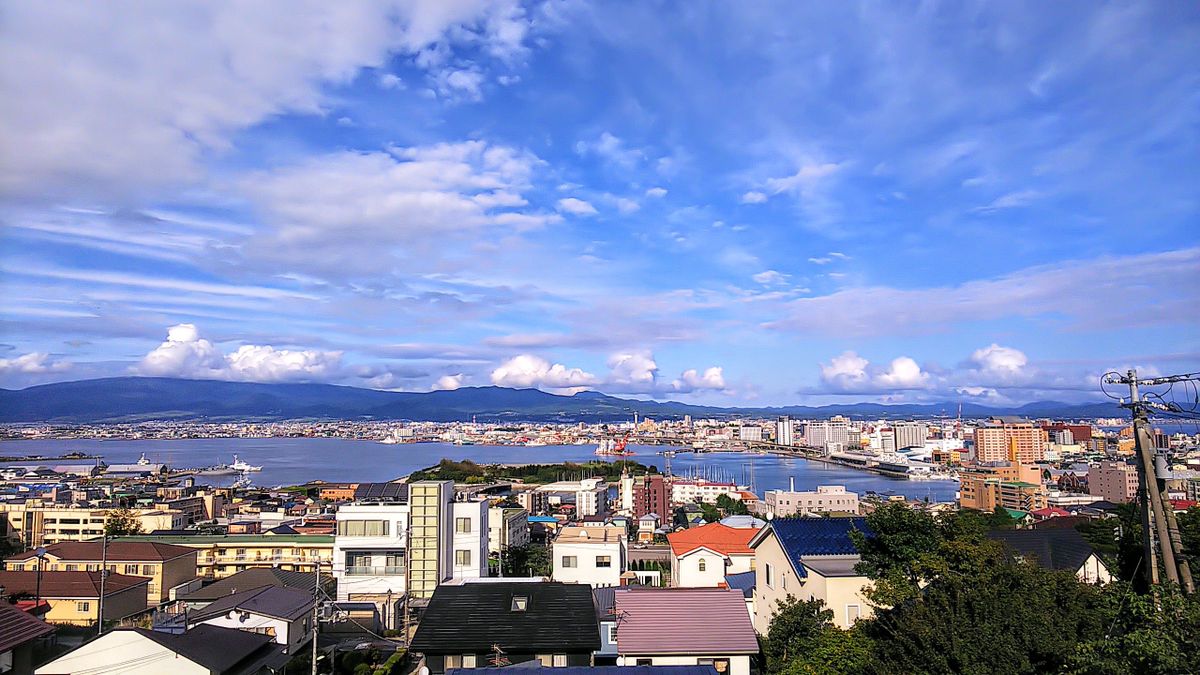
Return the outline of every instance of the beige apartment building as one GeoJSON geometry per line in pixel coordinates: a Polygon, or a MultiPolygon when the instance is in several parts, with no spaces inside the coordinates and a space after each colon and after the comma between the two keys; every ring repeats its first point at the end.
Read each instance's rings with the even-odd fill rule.
{"type": "MultiPolygon", "coordinates": [[[[102,536],[109,513],[114,510],[55,505],[38,500],[30,500],[25,503],[0,503],[0,518],[6,519],[12,538],[19,541],[24,548],[34,548],[69,541],[85,541],[102,536]]],[[[183,528],[188,524],[186,515],[182,511],[161,509],[133,510],[144,532],[183,528]]]]}
{"type": "Polygon", "coordinates": [[[269,567],[298,571],[311,571],[316,563],[322,571],[332,574],[334,536],[328,535],[291,535],[255,534],[251,535],[183,535],[151,538],[146,536],[122,537],[119,541],[168,541],[173,545],[191,548],[197,552],[197,574],[206,579],[222,579],[247,569],[269,567]]]}
{"type": "Polygon", "coordinates": [[[1090,466],[1088,470],[1088,484],[1089,494],[1100,497],[1112,503],[1126,503],[1134,501],[1138,492],[1139,484],[1136,466],[1120,461],[1106,461],[1090,466]]]}
{"type": "Polygon", "coordinates": [[[976,461],[985,463],[1006,461],[1032,464],[1044,459],[1048,436],[1045,430],[1025,421],[996,420],[984,426],[977,427],[974,432],[976,461]]]}

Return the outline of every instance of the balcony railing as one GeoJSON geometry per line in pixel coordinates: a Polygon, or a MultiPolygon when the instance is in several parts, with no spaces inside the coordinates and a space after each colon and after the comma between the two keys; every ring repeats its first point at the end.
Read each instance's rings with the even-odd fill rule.
{"type": "Polygon", "coordinates": [[[405,566],[348,566],[345,572],[347,576],[405,576],[405,566]]]}

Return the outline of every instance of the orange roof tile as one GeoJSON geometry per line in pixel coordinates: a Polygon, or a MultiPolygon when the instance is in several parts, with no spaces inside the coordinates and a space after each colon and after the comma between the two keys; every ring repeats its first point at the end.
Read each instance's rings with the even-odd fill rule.
{"type": "Polygon", "coordinates": [[[704,547],[728,555],[749,555],[754,553],[748,544],[753,537],[759,530],[755,528],[734,528],[718,523],[711,523],[706,525],[667,534],[674,556],[681,556],[697,548],[704,547]]]}

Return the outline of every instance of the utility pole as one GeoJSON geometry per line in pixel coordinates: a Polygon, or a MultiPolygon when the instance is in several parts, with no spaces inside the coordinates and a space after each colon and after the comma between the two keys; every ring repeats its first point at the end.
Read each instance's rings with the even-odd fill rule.
{"type": "Polygon", "coordinates": [[[314,603],[312,619],[313,623],[312,641],[311,670],[311,675],[317,675],[318,671],[318,642],[317,638],[318,634],[319,617],[318,613],[321,593],[320,580],[320,560],[313,562],[314,570],[314,603]]]}
{"type": "Polygon", "coordinates": [[[100,568],[100,588],[98,604],[98,636],[103,634],[104,606],[107,571],[106,551],[107,549],[107,532],[102,532],[102,560],[100,568]]]}
{"type": "Polygon", "coordinates": [[[1182,554],[1182,544],[1176,517],[1165,487],[1165,476],[1160,476],[1155,464],[1156,456],[1147,410],[1154,409],[1179,413],[1178,406],[1146,400],[1139,389],[1139,385],[1152,386],[1200,379],[1200,375],[1194,374],[1147,378],[1138,378],[1136,371],[1131,369],[1123,376],[1112,375],[1105,378],[1105,383],[1129,385],[1130,401],[1121,405],[1132,410],[1133,434],[1136,448],[1142,521],[1145,537],[1146,575],[1151,586],[1159,583],[1157,553],[1161,561],[1166,579],[1170,582],[1179,584],[1185,594],[1195,593],[1195,587],[1188,559],[1182,554]]]}

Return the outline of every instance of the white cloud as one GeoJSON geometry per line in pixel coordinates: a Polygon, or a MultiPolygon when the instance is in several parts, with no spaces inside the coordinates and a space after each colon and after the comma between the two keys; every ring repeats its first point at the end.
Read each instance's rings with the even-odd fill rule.
{"type": "Polygon", "coordinates": [[[637,211],[642,207],[639,203],[632,199],[619,197],[614,199],[614,202],[619,212],[627,215],[637,211]]]}
{"type": "Polygon", "coordinates": [[[576,142],[575,149],[578,155],[594,154],[614,164],[627,169],[633,167],[645,158],[645,154],[641,149],[627,147],[620,138],[606,131],[601,134],[596,140],[590,142],[582,141],[576,142]]]}
{"type": "Polygon", "coordinates": [[[827,364],[820,364],[821,380],[840,389],[850,389],[867,383],[868,379],[866,371],[869,361],[859,356],[854,351],[847,351],[835,357],[827,364]]]}
{"type": "Polygon", "coordinates": [[[655,387],[658,367],[653,355],[647,351],[624,353],[613,354],[606,363],[610,369],[609,382],[632,387],[636,390],[641,388],[651,392],[655,387]]]}
{"type": "MultiPolygon", "coordinates": [[[[392,55],[416,56],[415,63],[438,74],[445,65],[431,54],[449,52],[452,45],[471,44],[506,62],[522,53],[529,20],[516,1],[454,0],[364,3],[311,2],[207,3],[135,3],[115,7],[91,3],[39,2],[8,6],[0,26],[0,79],[4,82],[6,104],[0,107],[0,128],[5,129],[5,161],[0,172],[0,192],[25,197],[62,195],[113,199],[154,186],[198,179],[207,154],[226,150],[235,134],[272,116],[290,112],[319,114],[329,105],[324,86],[348,83],[363,67],[380,67],[392,55]]],[[[471,83],[451,74],[445,79],[469,90],[471,83]]]]}
{"type": "Polygon", "coordinates": [[[1019,350],[994,344],[974,351],[970,358],[970,363],[980,370],[989,374],[1007,376],[1015,376],[1020,374],[1027,364],[1027,356],[1019,350]]]}
{"type": "Polygon", "coordinates": [[[1041,192],[1034,190],[1023,190],[1021,191],[1011,192],[998,197],[988,204],[983,206],[977,207],[973,211],[986,214],[1006,209],[1026,207],[1031,204],[1043,196],[1041,192]]]}
{"type": "Polygon", "coordinates": [[[584,215],[582,216],[594,215],[598,213],[594,206],[590,203],[586,201],[571,197],[558,200],[557,207],[561,211],[575,215],[584,215]]]}
{"type": "Polygon", "coordinates": [[[726,389],[722,368],[714,366],[706,369],[701,373],[694,369],[685,370],[680,377],[672,382],[672,389],[681,393],[685,393],[703,390],[721,391],[726,389]]]}
{"type": "Polygon", "coordinates": [[[39,374],[64,372],[70,368],[71,364],[65,361],[50,361],[50,354],[43,352],[32,352],[10,359],[0,357],[0,374],[6,375],[13,374],[39,374]]]}
{"type": "Polygon", "coordinates": [[[660,187],[654,187],[646,190],[645,195],[652,198],[661,198],[667,195],[668,191],[664,188],[660,187]]]}
{"type": "Polygon", "coordinates": [[[228,355],[223,354],[214,344],[201,336],[195,324],[185,323],[169,327],[167,339],[144,357],[135,368],[136,373],[149,376],[250,381],[256,382],[323,381],[337,374],[340,369],[342,353],[337,351],[293,350],[277,349],[269,345],[243,345],[228,355]]]}
{"type": "Polygon", "coordinates": [[[437,380],[431,388],[436,391],[453,391],[463,386],[465,379],[465,375],[461,373],[450,375],[444,375],[437,380]]]}
{"type": "Polygon", "coordinates": [[[834,174],[841,168],[841,164],[831,163],[809,163],[801,166],[794,175],[784,177],[767,179],[766,185],[769,190],[776,194],[787,192],[807,196],[811,191],[821,180],[834,174]]]}
{"type": "Polygon", "coordinates": [[[765,286],[774,286],[785,285],[788,281],[789,275],[781,273],[775,270],[766,270],[752,275],[753,281],[765,286]]]}
{"type": "Polygon", "coordinates": [[[392,73],[383,73],[378,78],[378,83],[381,88],[391,90],[400,89],[404,89],[405,85],[402,79],[398,76],[392,73]]]}
{"type": "Polygon", "coordinates": [[[928,374],[924,373],[916,361],[909,357],[901,356],[892,361],[888,370],[878,375],[875,380],[880,386],[892,389],[905,389],[920,388],[926,386],[930,379],[928,374]]]}
{"type": "Polygon", "coordinates": [[[820,265],[824,265],[832,262],[832,258],[828,257],[811,257],[807,260],[814,264],[820,265]]]}
{"type": "Polygon", "coordinates": [[[595,385],[598,380],[595,376],[578,368],[569,368],[561,364],[552,364],[546,360],[530,354],[522,354],[508,360],[491,372],[491,382],[498,386],[521,388],[540,387],[551,389],[573,389],[595,385]]]}
{"type": "Polygon", "coordinates": [[[482,88],[485,78],[483,73],[474,69],[455,69],[439,71],[433,78],[438,94],[445,98],[478,102],[483,98],[482,88]]]}
{"type": "Polygon", "coordinates": [[[741,196],[740,199],[741,203],[748,204],[758,204],[767,201],[767,196],[765,193],[758,191],[748,191],[741,196]]]}

